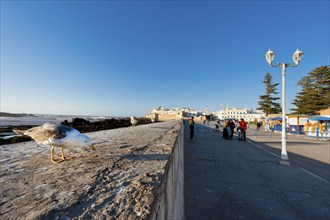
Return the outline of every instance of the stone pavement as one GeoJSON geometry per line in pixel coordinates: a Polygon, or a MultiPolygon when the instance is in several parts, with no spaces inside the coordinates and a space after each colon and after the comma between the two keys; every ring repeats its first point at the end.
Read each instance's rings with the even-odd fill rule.
{"type": "Polygon", "coordinates": [[[239,142],[235,136],[232,141],[222,139],[222,133],[214,132],[212,124],[210,127],[196,123],[194,140],[190,140],[188,127],[185,132],[185,215],[187,220],[240,219],[330,219],[329,161],[329,154],[324,156],[329,150],[329,143],[312,140],[304,140],[300,137],[289,136],[288,149],[292,150],[296,147],[303,148],[317,146],[322,150],[309,157],[304,156],[296,149],[298,153],[289,153],[291,166],[279,165],[280,145],[280,134],[273,133],[271,138],[261,131],[256,137],[254,129],[249,129],[246,142],[239,142]],[[324,155],[319,161],[314,158],[324,155]]]}

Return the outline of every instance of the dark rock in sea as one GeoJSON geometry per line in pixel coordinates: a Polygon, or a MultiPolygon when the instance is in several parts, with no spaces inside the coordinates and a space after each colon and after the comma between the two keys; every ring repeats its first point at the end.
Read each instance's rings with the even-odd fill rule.
{"type": "MultiPolygon", "coordinates": [[[[110,119],[106,119],[101,121],[91,122],[82,118],[74,118],[71,123],[66,120],[61,123],[72,127],[83,133],[96,131],[112,129],[131,126],[131,123],[129,118],[121,119],[113,119],[115,118],[110,119]]],[[[138,124],[146,124],[151,123],[151,120],[146,118],[141,118],[139,119],[138,120],[138,124]]]]}
{"type": "Polygon", "coordinates": [[[0,145],[12,144],[17,143],[26,142],[32,140],[29,136],[28,136],[22,135],[24,136],[16,136],[11,138],[5,139],[0,139],[0,145]]]}
{"type": "MultiPolygon", "coordinates": [[[[89,121],[82,118],[74,118],[73,117],[72,122],[68,122],[67,120],[64,120],[61,124],[69,126],[75,128],[81,132],[84,132],[78,128],[83,127],[86,125],[89,125],[90,123],[89,121]]],[[[87,130],[86,132],[88,132],[87,130]]]]}
{"type": "Polygon", "coordinates": [[[106,119],[101,121],[91,122],[82,118],[74,118],[71,123],[66,120],[61,123],[62,124],[67,125],[72,127],[83,133],[96,131],[105,130],[123,127],[127,127],[131,125],[130,121],[127,119],[106,119]]]}
{"type": "MultiPolygon", "coordinates": [[[[32,139],[28,136],[24,136],[26,135],[22,136],[16,136],[9,138],[0,138],[0,145],[10,144],[24,142],[29,141],[32,139]]],[[[6,133],[10,133],[14,134],[13,131],[14,130],[27,130],[35,126],[24,125],[20,125],[22,126],[13,126],[1,127],[0,129],[0,133],[2,134],[6,133]]],[[[5,134],[4,136],[6,136],[5,134]]]]}
{"type": "MultiPolygon", "coordinates": [[[[71,123],[66,120],[60,123],[66,125],[67,125],[76,129],[82,133],[98,131],[103,130],[114,129],[123,127],[127,127],[131,126],[131,123],[129,118],[119,119],[106,119],[101,121],[91,122],[82,118],[74,118],[71,123]]],[[[17,136],[12,138],[4,139],[0,139],[0,145],[15,143],[17,143],[31,140],[32,139],[27,136],[17,136]]],[[[13,129],[24,130],[25,130],[30,128],[34,126],[10,126],[12,127],[3,128],[2,132],[7,132],[7,131],[11,132],[13,129]]],[[[138,121],[138,125],[151,123],[151,120],[147,118],[139,118],[138,121]]]]}

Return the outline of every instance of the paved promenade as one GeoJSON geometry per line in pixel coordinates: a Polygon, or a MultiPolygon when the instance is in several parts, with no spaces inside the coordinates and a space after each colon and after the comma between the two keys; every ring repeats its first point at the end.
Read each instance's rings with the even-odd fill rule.
{"type": "Polygon", "coordinates": [[[185,131],[185,214],[187,220],[238,219],[330,219],[330,195],[329,184],[330,180],[329,161],[329,142],[324,142],[299,136],[289,136],[287,144],[290,161],[290,167],[278,164],[281,145],[280,134],[260,132],[256,135],[254,129],[249,129],[246,142],[238,142],[236,135],[232,141],[222,139],[222,133],[213,131],[214,125],[207,126],[196,123],[194,140],[190,140],[188,127],[185,131]],[[310,148],[316,149],[311,152],[310,148]]]}

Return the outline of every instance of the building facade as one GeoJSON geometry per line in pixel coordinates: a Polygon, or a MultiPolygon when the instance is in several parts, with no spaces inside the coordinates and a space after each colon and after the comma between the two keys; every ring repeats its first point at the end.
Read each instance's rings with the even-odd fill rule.
{"type": "MultiPolygon", "coordinates": [[[[191,109],[186,107],[173,109],[166,108],[166,107],[159,106],[154,108],[150,114],[146,115],[147,118],[151,118],[157,121],[163,121],[180,119],[185,118],[189,118],[193,116],[198,120],[205,120],[205,116],[208,112],[207,107],[205,108],[204,112],[191,109]]],[[[212,118],[214,119],[214,115],[218,119],[222,120],[231,118],[232,119],[239,119],[243,118],[245,121],[250,122],[260,121],[261,119],[265,118],[265,114],[263,112],[259,111],[248,110],[247,108],[238,108],[229,107],[209,114],[213,116],[212,118]]]]}
{"type": "Polygon", "coordinates": [[[189,118],[193,116],[196,117],[198,117],[202,115],[202,112],[198,111],[185,107],[181,108],[171,109],[165,107],[159,106],[158,106],[154,108],[151,113],[145,116],[146,118],[150,118],[155,121],[162,121],[175,120],[185,118],[189,118]]]}
{"type": "Polygon", "coordinates": [[[227,107],[214,113],[220,120],[231,119],[239,119],[243,118],[245,121],[250,122],[259,121],[266,116],[265,115],[263,112],[259,111],[248,110],[247,108],[241,108],[227,107]]]}

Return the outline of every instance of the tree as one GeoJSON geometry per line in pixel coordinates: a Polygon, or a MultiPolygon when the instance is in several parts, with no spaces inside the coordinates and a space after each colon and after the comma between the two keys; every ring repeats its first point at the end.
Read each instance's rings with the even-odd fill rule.
{"type": "Polygon", "coordinates": [[[267,116],[270,114],[276,114],[281,113],[281,107],[279,103],[275,102],[277,100],[281,98],[271,96],[278,94],[277,89],[276,87],[280,84],[278,83],[272,84],[272,76],[268,73],[267,73],[264,79],[264,81],[262,81],[265,85],[266,90],[266,94],[259,96],[260,100],[258,103],[259,107],[258,110],[262,110],[266,115],[267,116]]]}
{"type": "Polygon", "coordinates": [[[329,65],[327,66],[321,66],[316,68],[307,74],[308,75],[299,80],[297,84],[302,87],[301,91],[297,93],[296,97],[292,103],[297,108],[290,109],[296,114],[316,114],[318,110],[324,109],[330,106],[330,69],[329,65]]]}

